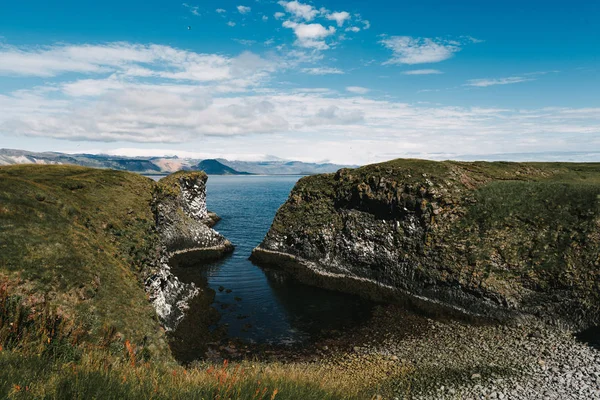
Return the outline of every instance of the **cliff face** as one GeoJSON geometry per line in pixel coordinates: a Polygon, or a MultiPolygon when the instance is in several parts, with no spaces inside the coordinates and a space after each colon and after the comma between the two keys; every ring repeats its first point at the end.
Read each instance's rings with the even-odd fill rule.
{"type": "Polygon", "coordinates": [[[204,258],[219,256],[233,248],[228,241],[205,224],[212,225],[219,218],[206,211],[205,175],[201,173],[176,173],[158,183],[142,175],[121,171],[54,165],[21,165],[0,167],[0,281],[7,292],[20,298],[24,304],[38,310],[53,309],[77,332],[80,341],[96,344],[107,340],[107,331],[113,340],[128,340],[139,349],[144,348],[153,356],[171,358],[163,328],[170,331],[178,325],[190,300],[201,289],[182,283],[171,271],[171,266],[178,256],[185,259],[198,253],[204,258]]]}
{"type": "Polygon", "coordinates": [[[161,255],[157,266],[147,271],[145,284],[151,300],[165,329],[172,331],[183,317],[189,301],[198,294],[199,289],[192,284],[182,283],[171,271],[171,265],[184,263],[188,259],[196,260],[217,258],[233,250],[232,244],[209,226],[214,225],[216,216],[208,212],[206,206],[206,187],[207,175],[201,172],[178,172],[160,180],[155,188],[153,206],[156,222],[156,228],[159,234],[161,249],[161,255]]]}
{"type": "Polygon", "coordinates": [[[301,179],[277,214],[271,228],[263,242],[253,252],[253,260],[259,263],[288,269],[305,282],[339,290],[353,292],[381,300],[404,301],[427,310],[446,313],[450,312],[503,319],[519,316],[535,315],[545,320],[581,327],[597,324],[600,306],[600,164],[484,163],[434,162],[415,160],[396,160],[391,162],[301,179]]]}

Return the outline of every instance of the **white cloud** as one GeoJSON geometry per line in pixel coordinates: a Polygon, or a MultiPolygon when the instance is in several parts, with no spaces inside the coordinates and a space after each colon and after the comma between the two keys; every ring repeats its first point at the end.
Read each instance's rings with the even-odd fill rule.
{"type": "Polygon", "coordinates": [[[370,89],[358,86],[350,86],[345,89],[349,92],[359,94],[365,94],[371,91],[370,90],[370,89]]]}
{"type": "Polygon", "coordinates": [[[245,46],[252,46],[252,45],[256,44],[256,42],[255,40],[241,39],[232,39],[236,42],[241,44],[245,46]]]}
{"type": "Polygon", "coordinates": [[[338,74],[343,74],[345,73],[341,70],[336,68],[324,67],[316,67],[312,68],[305,68],[301,71],[303,72],[312,75],[319,75],[338,74]]]}
{"type": "Polygon", "coordinates": [[[299,89],[294,89],[293,93],[311,93],[328,94],[332,94],[336,92],[332,90],[327,88],[297,88],[299,89]]]}
{"type": "Polygon", "coordinates": [[[236,23],[232,21],[228,21],[230,22],[227,22],[227,25],[231,27],[235,27],[236,25],[236,23]]]}
{"type": "Polygon", "coordinates": [[[471,36],[465,36],[464,38],[471,42],[476,44],[485,42],[485,40],[480,40],[482,39],[475,38],[471,36]]]}
{"type": "Polygon", "coordinates": [[[340,162],[358,163],[379,161],[404,156],[435,158],[451,158],[457,154],[488,154],[501,152],[556,151],[586,150],[591,143],[600,143],[600,108],[552,108],[532,110],[516,110],[423,105],[416,106],[404,103],[330,94],[325,89],[295,93],[280,92],[267,95],[237,96],[212,96],[194,86],[189,87],[156,85],[148,87],[132,86],[111,90],[91,101],[58,100],[43,93],[18,92],[8,96],[0,96],[0,131],[32,137],[57,138],[72,141],[92,140],[101,142],[170,143],[187,143],[202,137],[201,147],[215,149],[217,144],[231,153],[255,153],[264,151],[264,139],[254,139],[258,133],[269,135],[271,145],[268,151],[282,157],[315,160],[327,158],[340,162]],[[244,136],[244,140],[225,141],[231,135],[244,136]]]}
{"type": "Polygon", "coordinates": [[[299,47],[314,48],[320,50],[324,50],[330,48],[323,39],[337,32],[335,28],[331,26],[327,28],[320,24],[315,23],[311,24],[298,23],[290,21],[285,21],[282,26],[293,30],[297,38],[296,43],[299,47]]]}
{"type": "Polygon", "coordinates": [[[119,79],[128,80],[147,78],[156,78],[179,81],[211,82],[241,87],[257,82],[269,71],[274,70],[275,66],[271,63],[254,54],[246,52],[237,57],[226,57],[221,55],[196,53],[159,45],[136,45],[119,42],[100,45],[58,45],[41,48],[37,47],[0,47],[0,75],[21,75],[49,77],[70,73],[76,73],[88,75],[101,74],[114,74],[106,82],[110,83],[119,79]]]}
{"type": "Polygon", "coordinates": [[[55,76],[65,72],[92,73],[107,72],[107,67],[117,65],[124,62],[148,62],[154,58],[153,51],[148,48],[128,44],[124,45],[115,44],[108,46],[85,45],[81,46],[44,47],[25,50],[16,47],[0,44],[0,74],[17,75],[29,75],[47,77],[55,76]]]}
{"type": "Polygon", "coordinates": [[[407,75],[420,75],[439,74],[443,74],[443,72],[439,70],[433,69],[420,69],[418,70],[410,70],[402,72],[402,74],[407,75]]]}
{"type": "Polygon", "coordinates": [[[341,11],[343,12],[334,12],[326,16],[327,19],[330,20],[336,21],[338,27],[342,27],[345,21],[349,20],[351,17],[349,13],[345,11],[341,11]]]}
{"type": "Polygon", "coordinates": [[[363,29],[366,30],[370,29],[371,26],[370,21],[366,20],[362,18],[361,14],[354,14],[354,17],[356,21],[363,24],[363,29]]]}
{"type": "Polygon", "coordinates": [[[199,7],[197,6],[192,6],[186,3],[182,3],[182,6],[188,8],[191,13],[196,16],[200,16],[199,9],[199,7]]]}
{"type": "Polygon", "coordinates": [[[443,61],[452,57],[454,53],[460,51],[459,43],[455,42],[451,42],[428,38],[416,38],[405,36],[393,36],[382,40],[381,43],[393,52],[393,57],[385,63],[388,64],[409,64],[434,63],[443,61]]]}
{"type": "Polygon", "coordinates": [[[293,1],[279,1],[279,4],[284,7],[285,10],[296,18],[305,20],[310,21],[316,17],[319,12],[312,6],[308,4],[304,4],[295,0],[293,1]]]}
{"type": "Polygon", "coordinates": [[[350,32],[355,32],[355,33],[360,31],[361,29],[357,27],[349,27],[345,29],[345,31],[350,32]]]}
{"type": "Polygon", "coordinates": [[[240,14],[246,14],[250,12],[251,10],[251,8],[247,6],[239,5],[238,4],[237,9],[240,14]]]}
{"type": "Polygon", "coordinates": [[[68,96],[73,97],[96,97],[102,95],[111,90],[122,90],[127,86],[124,81],[113,76],[106,79],[83,79],[72,82],[64,83],[61,88],[62,92],[68,96]]]}
{"type": "Polygon", "coordinates": [[[360,111],[341,110],[337,105],[331,105],[327,107],[319,109],[316,114],[310,117],[306,121],[307,126],[333,125],[347,125],[360,123],[364,121],[364,113],[360,111]]]}
{"type": "Polygon", "coordinates": [[[227,136],[245,134],[288,131],[288,122],[278,113],[274,104],[265,99],[241,98],[213,98],[204,90],[190,89],[179,94],[176,90],[158,87],[144,89],[133,86],[120,90],[112,90],[101,96],[94,102],[73,103],[68,111],[47,114],[40,110],[29,118],[23,118],[13,115],[0,123],[0,129],[35,137],[51,137],[60,139],[110,142],[114,141],[175,143],[184,142],[200,136],[209,135],[227,136]]]}
{"type": "Polygon", "coordinates": [[[221,8],[219,8],[215,10],[216,12],[220,14],[225,13],[226,13],[226,10],[221,8]]]}
{"type": "Polygon", "coordinates": [[[275,19],[280,19],[284,17],[285,15],[286,14],[281,12],[277,12],[273,14],[275,19]]]}
{"type": "Polygon", "coordinates": [[[264,21],[264,22],[268,21],[269,17],[265,15],[262,16],[262,21],[264,21]]]}
{"type": "Polygon", "coordinates": [[[558,151],[585,151],[591,144],[600,145],[600,108],[570,108],[512,109],[419,105],[333,93],[324,88],[316,90],[281,91],[265,94],[258,92],[234,95],[222,95],[207,88],[179,83],[172,85],[109,82],[107,90],[92,98],[57,98],[55,88],[32,91],[20,91],[0,96],[0,131],[13,147],[16,140],[63,139],[65,144],[84,141],[95,141],[109,149],[113,142],[137,142],[136,148],[144,148],[146,143],[172,143],[171,147],[211,149],[213,153],[254,154],[264,152],[265,139],[269,141],[269,153],[282,157],[312,161],[327,159],[337,162],[356,163],[376,162],[399,157],[452,158],[458,154],[479,154],[558,151]]]}
{"type": "Polygon", "coordinates": [[[477,79],[470,80],[463,86],[485,87],[497,85],[501,85],[514,84],[518,83],[532,81],[536,79],[531,78],[516,76],[513,77],[500,78],[490,79],[491,78],[477,79]]]}
{"type": "MultiPolygon", "coordinates": [[[[520,153],[558,151],[581,151],[600,146],[600,108],[565,108],[505,109],[426,104],[410,104],[361,96],[369,92],[367,88],[349,87],[347,92],[334,91],[327,87],[310,88],[280,85],[279,72],[290,68],[306,73],[338,73],[336,68],[325,67],[322,51],[295,48],[271,60],[247,51],[235,57],[218,54],[204,54],[165,46],[122,43],[107,43],[91,45],[17,46],[0,45],[0,75],[42,76],[46,86],[14,91],[0,90],[0,136],[4,147],[44,146],[46,150],[61,150],[62,146],[74,149],[92,140],[98,148],[111,149],[127,142],[140,149],[162,147],[151,143],[171,143],[167,148],[208,149],[215,154],[258,154],[264,151],[264,142],[269,141],[269,153],[288,158],[311,160],[330,159],[337,162],[358,163],[373,162],[399,157],[451,158],[458,154],[520,153]]],[[[505,81],[510,78],[469,81],[479,87],[491,82],[505,81]]],[[[319,41],[324,33],[308,31],[304,37],[319,41]]],[[[541,73],[523,74],[511,78],[536,79],[541,73]]],[[[25,86],[42,80],[14,80],[25,86]]]]}

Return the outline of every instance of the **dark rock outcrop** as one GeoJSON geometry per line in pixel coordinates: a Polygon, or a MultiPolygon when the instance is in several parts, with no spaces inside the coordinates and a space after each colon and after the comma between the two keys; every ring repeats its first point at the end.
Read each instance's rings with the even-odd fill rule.
{"type": "Polygon", "coordinates": [[[161,321],[166,330],[173,330],[183,317],[189,301],[197,295],[200,289],[194,285],[181,282],[171,271],[171,265],[175,264],[179,265],[186,264],[190,259],[194,262],[219,258],[233,250],[233,246],[227,239],[211,228],[220,218],[215,214],[208,212],[206,206],[206,185],[207,175],[202,172],[186,172],[182,171],[161,179],[155,187],[153,207],[161,248],[161,255],[157,267],[149,271],[146,281],[147,291],[161,321]]]}
{"type": "Polygon", "coordinates": [[[202,161],[196,165],[195,169],[202,171],[210,175],[251,175],[247,172],[241,172],[234,169],[216,160],[212,159],[208,159],[202,161]]]}
{"type": "Polygon", "coordinates": [[[522,163],[483,163],[435,162],[416,160],[396,160],[390,162],[301,179],[277,214],[271,228],[263,242],[253,252],[252,259],[259,264],[285,268],[307,283],[338,290],[357,293],[378,300],[405,301],[418,308],[439,313],[449,313],[504,320],[519,317],[537,316],[546,321],[580,328],[598,324],[600,311],[600,164],[522,163]]]}
{"type": "Polygon", "coordinates": [[[156,194],[155,207],[156,223],[161,239],[170,257],[184,253],[197,253],[206,254],[206,258],[218,257],[233,250],[231,243],[221,235],[209,227],[215,223],[215,214],[207,212],[206,203],[206,185],[207,175],[202,172],[179,172],[162,179],[158,182],[156,194]]]}

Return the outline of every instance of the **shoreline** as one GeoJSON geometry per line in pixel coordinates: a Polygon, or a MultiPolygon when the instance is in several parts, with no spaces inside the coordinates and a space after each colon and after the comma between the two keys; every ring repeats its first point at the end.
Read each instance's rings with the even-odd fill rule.
{"type": "Polygon", "coordinates": [[[600,399],[600,349],[578,340],[573,333],[537,321],[509,326],[498,324],[478,324],[452,319],[432,319],[409,311],[398,305],[379,305],[371,319],[364,324],[341,332],[327,332],[313,341],[293,346],[260,344],[251,344],[238,339],[223,337],[207,344],[205,356],[194,362],[201,363],[221,363],[225,360],[242,363],[271,363],[295,368],[302,365],[348,372],[352,371],[360,378],[373,380],[369,384],[379,388],[377,394],[383,399],[407,398],[422,399],[564,399],[575,398],[600,399]]]}

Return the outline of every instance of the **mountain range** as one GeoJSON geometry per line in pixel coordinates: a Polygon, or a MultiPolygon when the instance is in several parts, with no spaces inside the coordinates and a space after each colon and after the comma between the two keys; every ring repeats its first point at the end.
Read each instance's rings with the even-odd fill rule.
{"type": "Polygon", "coordinates": [[[181,170],[202,170],[211,175],[246,175],[250,174],[271,175],[308,175],[333,172],[345,167],[355,167],[355,166],[326,163],[310,163],[278,159],[266,161],[243,161],[220,159],[199,159],[172,157],[132,157],[97,154],[70,154],[55,152],[32,152],[23,150],[7,149],[0,149],[0,165],[27,164],[69,164],[89,167],[117,169],[146,174],[167,174],[181,170]]]}

